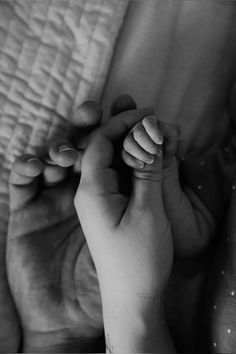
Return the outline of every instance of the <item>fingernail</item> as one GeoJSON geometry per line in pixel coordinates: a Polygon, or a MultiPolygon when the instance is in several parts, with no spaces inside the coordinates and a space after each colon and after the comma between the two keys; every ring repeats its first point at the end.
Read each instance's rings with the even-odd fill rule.
{"type": "Polygon", "coordinates": [[[74,149],[73,148],[68,146],[69,145],[62,144],[64,145],[60,145],[58,148],[59,153],[60,152],[73,151],[74,149]]]}
{"type": "Polygon", "coordinates": [[[156,144],[162,145],[164,141],[164,140],[163,136],[159,136],[157,140],[159,142],[156,144]]]}
{"type": "Polygon", "coordinates": [[[153,156],[149,158],[147,162],[147,164],[151,165],[152,164],[153,164],[155,160],[155,156],[154,158],[153,156]]]}
{"type": "Polygon", "coordinates": [[[145,166],[144,162],[141,161],[137,161],[139,168],[142,168],[140,169],[144,168],[144,164],[145,166]]]}
{"type": "Polygon", "coordinates": [[[34,161],[39,161],[38,158],[34,157],[30,157],[27,161],[27,163],[30,163],[34,161]]]}

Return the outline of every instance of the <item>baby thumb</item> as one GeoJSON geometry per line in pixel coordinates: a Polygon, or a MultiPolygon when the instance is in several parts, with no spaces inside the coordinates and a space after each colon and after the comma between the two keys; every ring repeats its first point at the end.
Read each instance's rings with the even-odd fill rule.
{"type": "MultiPolygon", "coordinates": [[[[150,165],[146,165],[141,169],[134,169],[133,188],[133,193],[134,201],[143,207],[152,207],[158,203],[158,199],[160,199],[156,197],[162,193],[162,185],[163,163],[163,150],[162,146],[160,146],[157,153],[154,157],[154,162],[150,165]]],[[[161,198],[162,201],[162,195],[161,198]]]]}

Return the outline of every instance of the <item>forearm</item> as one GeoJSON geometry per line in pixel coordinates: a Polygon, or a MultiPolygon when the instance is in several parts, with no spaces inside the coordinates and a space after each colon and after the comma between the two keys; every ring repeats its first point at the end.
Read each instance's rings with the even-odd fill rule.
{"type": "Polygon", "coordinates": [[[106,340],[106,347],[107,353],[120,352],[128,352],[132,353],[151,352],[174,353],[175,349],[166,324],[163,306],[159,299],[149,299],[145,298],[136,302],[132,300],[123,302],[113,300],[113,306],[104,304],[103,311],[106,340]]]}

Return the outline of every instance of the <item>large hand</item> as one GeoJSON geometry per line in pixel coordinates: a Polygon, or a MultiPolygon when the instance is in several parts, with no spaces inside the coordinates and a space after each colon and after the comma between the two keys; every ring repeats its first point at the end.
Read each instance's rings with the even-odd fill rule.
{"type": "MultiPolygon", "coordinates": [[[[153,113],[152,109],[148,108],[121,113],[91,135],[83,160],[81,181],[75,199],[75,205],[92,255],[96,266],[102,297],[104,321],[106,334],[111,336],[115,350],[138,351],[142,349],[155,351],[157,343],[164,351],[168,346],[165,341],[166,333],[158,343],[156,331],[154,336],[150,327],[155,327],[151,321],[148,333],[152,339],[146,347],[141,345],[143,339],[142,335],[138,337],[138,343],[129,338],[135,336],[135,331],[140,334],[140,319],[134,327],[124,316],[124,306],[126,309],[126,316],[132,317],[129,305],[132,308],[138,305],[138,311],[144,312],[142,303],[154,298],[156,307],[152,305],[152,313],[157,314],[153,322],[160,321],[158,301],[162,302],[163,292],[170,274],[172,263],[172,240],[169,223],[165,213],[162,197],[162,158],[156,156],[155,162],[150,166],[134,171],[131,191],[129,196],[123,194],[120,187],[119,174],[114,166],[115,162],[114,147],[119,145],[132,127],[143,118],[153,113]],[[120,338],[126,333],[125,338],[120,338]]],[[[160,333],[164,332],[162,326],[159,326],[160,333]]]]}
{"type": "MultiPolygon", "coordinates": [[[[89,351],[93,349],[86,345],[102,333],[102,321],[99,290],[95,271],[74,207],[73,201],[79,177],[68,168],[81,160],[77,152],[67,140],[52,145],[49,149],[50,160],[47,164],[34,156],[24,155],[17,159],[12,169],[10,189],[10,201],[11,213],[9,227],[7,250],[7,261],[8,275],[12,293],[22,322],[24,341],[24,350],[30,352],[38,351],[42,352],[89,351]]],[[[81,106],[76,115],[80,138],[85,138],[84,127],[91,128],[97,124],[101,118],[101,109],[93,103],[89,102],[81,106]]]]}

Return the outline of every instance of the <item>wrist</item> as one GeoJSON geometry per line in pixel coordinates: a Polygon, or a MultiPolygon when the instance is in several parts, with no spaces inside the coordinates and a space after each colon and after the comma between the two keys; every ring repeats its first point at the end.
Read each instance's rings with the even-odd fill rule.
{"type": "Polygon", "coordinates": [[[163,352],[167,351],[170,352],[174,351],[169,335],[165,319],[163,301],[159,298],[139,298],[141,297],[131,298],[129,296],[125,302],[117,298],[113,298],[113,306],[109,303],[103,303],[103,312],[106,340],[107,352],[152,352],[159,351],[163,352]]]}

